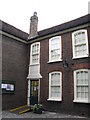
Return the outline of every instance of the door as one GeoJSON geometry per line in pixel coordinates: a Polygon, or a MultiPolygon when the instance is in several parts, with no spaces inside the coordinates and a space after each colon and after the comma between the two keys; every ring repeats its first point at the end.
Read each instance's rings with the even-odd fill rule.
{"type": "Polygon", "coordinates": [[[38,85],[39,81],[37,80],[31,80],[30,83],[30,105],[33,105],[38,104],[38,85]]]}

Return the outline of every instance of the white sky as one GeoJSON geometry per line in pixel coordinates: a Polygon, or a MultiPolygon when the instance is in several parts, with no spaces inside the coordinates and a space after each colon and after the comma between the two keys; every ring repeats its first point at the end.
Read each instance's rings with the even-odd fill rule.
{"type": "Polygon", "coordinates": [[[36,10],[38,17],[38,30],[42,30],[47,28],[52,27],[56,25],[61,24],[65,22],[67,22],[74,19],[85,15],[88,14],[88,4],[89,0],[0,0],[0,19],[22,30],[28,33],[29,33],[30,22],[30,18],[36,10]]]}

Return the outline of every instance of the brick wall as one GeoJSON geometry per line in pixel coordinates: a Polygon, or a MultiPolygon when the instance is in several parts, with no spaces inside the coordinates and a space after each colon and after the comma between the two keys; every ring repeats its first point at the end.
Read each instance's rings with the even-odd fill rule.
{"type": "MultiPolygon", "coordinates": [[[[44,106],[46,110],[47,109],[53,111],[63,112],[65,113],[69,112],[71,115],[71,113],[83,115],[88,115],[89,113],[90,104],[79,103],[75,103],[73,102],[74,94],[74,89],[73,72],[74,70],[88,68],[90,69],[90,57],[86,58],[76,59],[72,59],[72,32],[69,32],[61,35],[62,41],[62,53],[63,61],[58,62],[52,63],[48,63],[49,59],[49,39],[42,40],[41,43],[41,73],[42,77],[41,82],[41,102],[44,106]],[[54,71],[61,71],[62,73],[62,101],[60,102],[51,101],[47,101],[48,97],[49,89],[49,73],[54,71]],[[66,60],[68,64],[68,67],[66,68],[63,67],[63,62],[65,60],[66,60]]],[[[90,28],[88,28],[89,47],[90,49],[90,28]]],[[[89,48],[89,52],[90,54],[90,50],[89,48]]]]}
{"type": "Polygon", "coordinates": [[[15,93],[13,94],[3,94],[2,97],[2,108],[5,109],[10,109],[26,104],[27,85],[27,81],[28,65],[28,47],[27,45],[23,43],[3,35],[2,40],[3,41],[2,44],[2,55],[3,53],[2,58],[2,79],[4,80],[15,81],[15,93]]]}

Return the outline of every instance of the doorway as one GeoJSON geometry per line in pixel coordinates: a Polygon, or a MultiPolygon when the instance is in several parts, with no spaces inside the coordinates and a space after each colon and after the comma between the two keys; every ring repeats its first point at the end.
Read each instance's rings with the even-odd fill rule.
{"type": "Polygon", "coordinates": [[[30,80],[30,105],[33,105],[38,104],[38,99],[39,85],[39,80],[30,80]]]}

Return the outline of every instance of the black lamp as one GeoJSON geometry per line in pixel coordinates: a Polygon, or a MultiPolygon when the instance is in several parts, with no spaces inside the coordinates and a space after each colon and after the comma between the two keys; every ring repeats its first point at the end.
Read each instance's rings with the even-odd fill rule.
{"type": "Polygon", "coordinates": [[[68,67],[68,64],[66,60],[64,60],[63,63],[63,67],[66,68],[68,67]]]}

